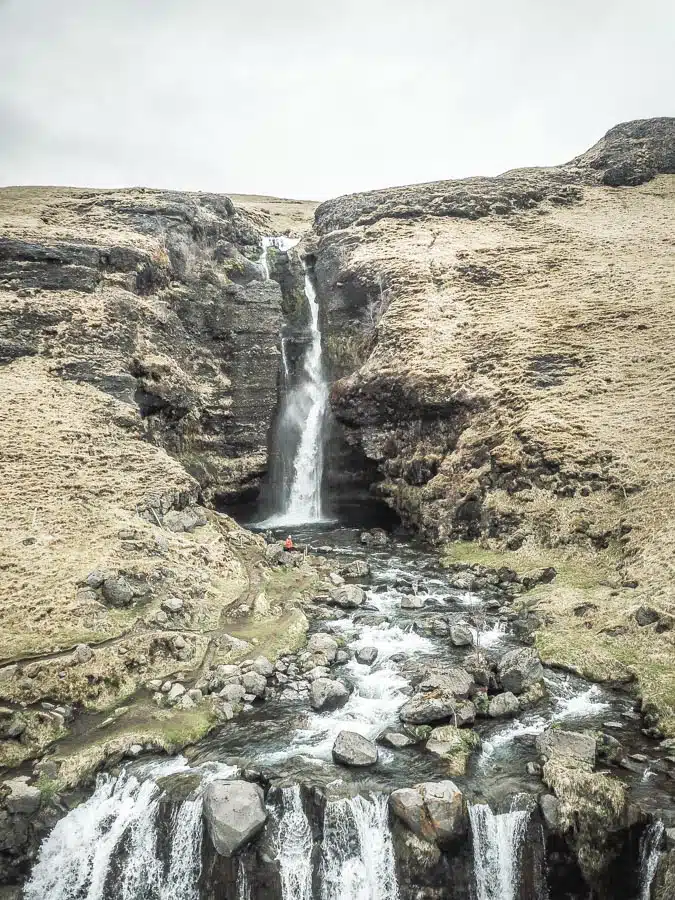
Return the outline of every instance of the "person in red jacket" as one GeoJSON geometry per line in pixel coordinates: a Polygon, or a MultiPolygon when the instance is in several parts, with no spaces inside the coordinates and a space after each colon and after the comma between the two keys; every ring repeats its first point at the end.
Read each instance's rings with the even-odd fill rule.
{"type": "Polygon", "coordinates": [[[289,535],[286,539],[284,543],[284,550],[288,551],[292,551],[294,548],[292,537],[289,535]]]}

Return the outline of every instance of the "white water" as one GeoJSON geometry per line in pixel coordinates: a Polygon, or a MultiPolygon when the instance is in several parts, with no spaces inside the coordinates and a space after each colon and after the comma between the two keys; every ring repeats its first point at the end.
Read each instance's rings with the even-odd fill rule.
{"type": "Polygon", "coordinates": [[[302,376],[287,396],[284,416],[288,424],[294,425],[301,432],[293,464],[292,478],[284,510],[269,523],[280,527],[323,521],[321,493],[324,451],[323,444],[323,426],[328,400],[328,388],[323,371],[318,301],[310,275],[306,271],[304,287],[310,310],[310,341],[304,356],[302,376]]]}
{"type": "Polygon", "coordinates": [[[328,804],[325,812],[322,869],[322,900],[398,900],[398,888],[395,869],[395,859],[388,819],[388,805],[386,796],[377,794],[371,800],[360,796],[333,801],[328,804]]]}
{"type": "Polygon", "coordinates": [[[522,843],[527,829],[529,814],[523,810],[497,815],[486,805],[474,805],[469,807],[469,814],[472,831],[477,900],[515,900],[520,876],[520,859],[522,843]]]}
{"type": "Polygon", "coordinates": [[[311,827],[303,809],[299,785],[283,789],[282,794],[283,813],[280,821],[278,838],[279,846],[278,858],[280,867],[280,873],[282,900],[312,900],[312,857],[313,841],[311,827]]]}
{"type": "Polygon", "coordinates": [[[174,810],[171,826],[171,849],[167,870],[158,855],[157,840],[157,816],[161,791],[154,778],[190,770],[181,756],[173,760],[147,765],[137,777],[125,770],[118,776],[100,775],[93,795],[59,821],[43,843],[24,896],[28,900],[103,900],[106,884],[114,878],[118,897],[122,900],[198,900],[197,884],[201,870],[202,824],[202,787],[214,776],[234,773],[233,767],[212,766],[195,793],[174,810]],[[125,847],[125,863],[121,873],[115,875],[112,870],[113,859],[121,847],[125,847]]]}
{"type": "Polygon", "coordinates": [[[273,247],[282,252],[286,252],[296,245],[300,241],[297,239],[292,239],[282,235],[280,236],[268,236],[262,238],[262,252],[258,262],[264,280],[270,280],[270,271],[267,256],[267,252],[269,248],[273,247]]]}
{"type": "Polygon", "coordinates": [[[650,900],[652,883],[656,872],[660,856],[661,845],[664,832],[664,824],[660,820],[649,825],[642,836],[640,844],[640,900],[650,900]]]}
{"type": "Polygon", "coordinates": [[[240,857],[238,863],[237,886],[237,894],[238,900],[251,900],[251,888],[248,876],[242,857],[240,857]]]}

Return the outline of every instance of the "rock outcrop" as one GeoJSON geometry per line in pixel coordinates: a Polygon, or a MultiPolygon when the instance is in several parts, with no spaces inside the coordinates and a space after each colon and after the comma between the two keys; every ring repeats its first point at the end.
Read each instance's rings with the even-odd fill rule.
{"type": "Polygon", "coordinates": [[[540,601],[535,639],[544,659],[613,683],[640,678],[647,708],[666,731],[675,733],[673,670],[645,666],[656,641],[660,658],[669,658],[673,615],[669,562],[675,538],[674,504],[675,442],[665,438],[663,423],[675,417],[668,372],[672,371],[675,264],[669,241],[675,225],[675,118],[662,118],[620,124],[587,152],[558,167],[514,170],[493,178],[474,178],[386,189],[329,200],[316,209],[314,241],[307,245],[325,315],[324,344],[333,380],[331,404],[355,460],[361,454],[363,470],[376,467],[371,490],[421,534],[437,542],[479,540],[484,550],[512,552],[516,568],[564,563],[558,578],[537,588],[540,601]]]}

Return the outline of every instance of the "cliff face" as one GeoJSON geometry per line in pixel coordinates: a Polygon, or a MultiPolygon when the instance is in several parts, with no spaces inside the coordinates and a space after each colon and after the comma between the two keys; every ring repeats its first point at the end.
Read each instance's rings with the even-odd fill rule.
{"type": "Polygon", "coordinates": [[[377,465],[382,481],[373,488],[409,523],[433,541],[478,540],[481,552],[510,551],[534,562],[547,557],[563,572],[537,609],[540,648],[547,658],[607,680],[640,679],[645,702],[654,701],[671,728],[675,691],[672,669],[672,550],[675,545],[675,465],[673,372],[675,177],[675,119],[658,119],[618,125],[587,153],[558,168],[517,170],[501,176],[390,189],[328,201],[316,210],[315,270],[327,320],[324,331],[334,382],[331,405],[349,440],[377,465]],[[652,625],[639,625],[635,615],[647,604],[652,625]]]}

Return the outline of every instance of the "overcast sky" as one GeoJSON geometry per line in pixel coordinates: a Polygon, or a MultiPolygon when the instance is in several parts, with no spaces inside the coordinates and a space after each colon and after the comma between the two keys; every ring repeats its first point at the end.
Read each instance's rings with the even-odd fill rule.
{"type": "Polygon", "coordinates": [[[669,0],[235,0],[0,0],[0,184],[134,185],[322,199],[342,193],[391,185],[478,174],[495,174],[514,166],[561,163],[589,147],[611,126],[628,119],[675,114],[675,2],[669,0]]]}

